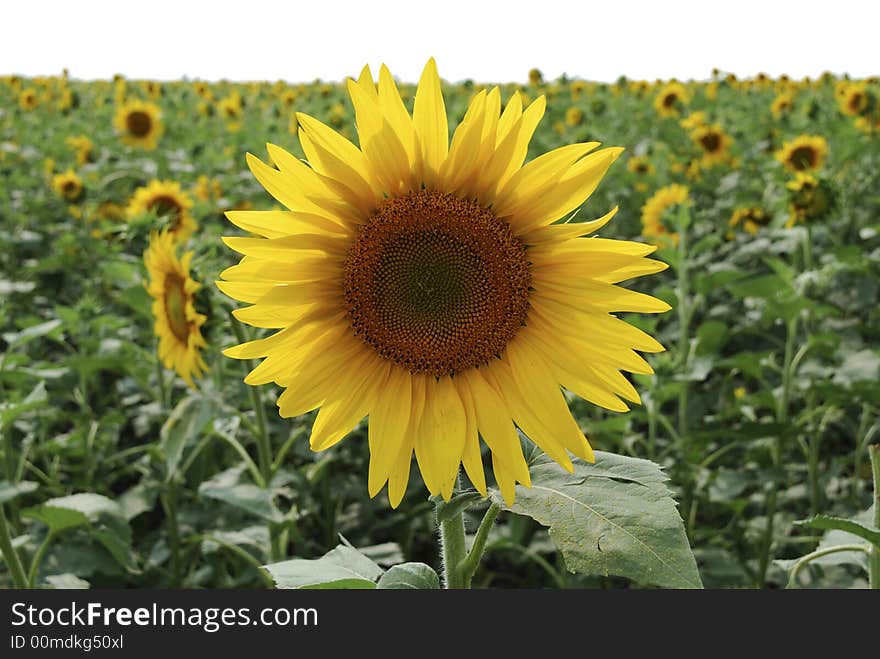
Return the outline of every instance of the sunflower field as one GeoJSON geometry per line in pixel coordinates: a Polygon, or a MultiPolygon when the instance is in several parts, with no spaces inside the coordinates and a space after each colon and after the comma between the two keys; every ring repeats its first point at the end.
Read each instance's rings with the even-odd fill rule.
{"type": "Polygon", "coordinates": [[[339,83],[219,82],[0,76],[0,586],[40,588],[478,587],[483,588],[880,588],[880,84],[876,78],[742,79],[715,70],[707,81],[546,80],[534,69],[527,85],[441,82],[432,60],[418,85],[396,82],[385,68],[339,83]]]}

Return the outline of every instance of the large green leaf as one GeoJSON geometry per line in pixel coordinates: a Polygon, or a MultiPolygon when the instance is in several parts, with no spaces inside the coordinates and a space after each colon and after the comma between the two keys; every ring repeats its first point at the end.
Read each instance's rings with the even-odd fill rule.
{"type": "Polygon", "coordinates": [[[384,573],[378,581],[377,588],[382,589],[440,589],[439,577],[433,569],[424,563],[410,562],[393,566],[384,573]]]}
{"type": "Polygon", "coordinates": [[[252,483],[241,481],[242,467],[238,466],[221,472],[199,486],[198,492],[202,496],[224,502],[258,516],[269,522],[280,523],[284,521],[284,516],[275,504],[274,499],[276,494],[274,490],[261,488],[252,483]]]}
{"type": "Polygon", "coordinates": [[[294,559],[264,566],[275,582],[277,588],[284,589],[311,588],[334,589],[370,589],[376,587],[376,580],[382,575],[382,569],[374,562],[353,548],[340,545],[318,559],[294,559]]]}
{"type": "Polygon", "coordinates": [[[105,496],[93,493],[80,493],[63,497],[51,499],[38,506],[23,511],[24,515],[48,524],[51,534],[86,525],[91,534],[116,560],[119,564],[131,570],[135,570],[135,562],[131,548],[132,532],[121,506],[105,496]]]}
{"type": "Polygon", "coordinates": [[[160,434],[160,444],[166,463],[166,480],[169,481],[174,477],[186,446],[197,439],[204,428],[214,417],[217,411],[215,403],[210,398],[197,395],[190,395],[182,400],[175,408],[163,425],[160,434]]]}
{"type": "Polygon", "coordinates": [[[596,451],[596,463],[592,465],[576,459],[574,473],[570,474],[544,455],[531,466],[532,488],[517,486],[515,505],[507,507],[498,491],[492,490],[492,498],[510,512],[529,516],[549,528],[551,537],[562,553],[569,570],[584,574],[623,576],[640,583],[670,588],[702,588],[702,582],[675,503],[666,485],[667,477],[658,465],[650,461],[596,451]]]}

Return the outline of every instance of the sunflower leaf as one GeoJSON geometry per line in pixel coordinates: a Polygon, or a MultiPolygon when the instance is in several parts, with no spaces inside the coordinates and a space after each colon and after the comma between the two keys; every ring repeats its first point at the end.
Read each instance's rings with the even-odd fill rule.
{"type": "Polygon", "coordinates": [[[817,515],[807,519],[794,522],[796,525],[825,530],[833,530],[842,531],[860,538],[880,547],[880,530],[874,528],[868,524],[864,524],[856,520],[837,517],[826,515],[817,515]]]}
{"type": "Polygon", "coordinates": [[[283,589],[315,588],[320,589],[371,589],[376,587],[376,581],[382,574],[382,569],[370,559],[355,549],[344,545],[340,545],[318,559],[294,559],[262,566],[269,572],[275,583],[276,588],[283,589]]]}
{"type": "Polygon", "coordinates": [[[409,562],[393,566],[381,576],[377,585],[377,589],[440,589],[439,577],[433,569],[424,563],[414,562],[409,562]]]}
{"type": "Polygon", "coordinates": [[[689,546],[682,521],[671,493],[666,486],[667,477],[658,465],[650,461],[596,451],[594,466],[575,459],[574,473],[569,474],[545,456],[531,467],[532,488],[517,486],[515,504],[507,507],[499,491],[493,489],[490,496],[506,510],[531,517],[549,528],[550,535],[563,556],[569,571],[583,574],[623,576],[639,583],[669,588],[701,588],[702,584],[694,556],[689,546]]]}

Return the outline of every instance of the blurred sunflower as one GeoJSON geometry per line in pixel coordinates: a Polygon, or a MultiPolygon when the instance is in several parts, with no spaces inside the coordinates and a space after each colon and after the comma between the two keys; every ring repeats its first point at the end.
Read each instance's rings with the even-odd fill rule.
{"type": "Polygon", "coordinates": [[[705,167],[710,167],[714,165],[725,161],[728,156],[727,150],[731,142],[730,137],[725,133],[720,125],[716,124],[708,126],[706,125],[699,127],[692,131],[691,137],[694,142],[702,151],[701,164],[705,167]]]}
{"type": "Polygon", "coordinates": [[[70,168],[67,171],[53,176],[52,181],[53,188],[58,195],[67,201],[71,202],[75,202],[79,200],[83,193],[83,187],[81,178],[70,168]]]}
{"type": "Polygon", "coordinates": [[[35,89],[31,88],[26,88],[19,93],[19,105],[23,110],[28,111],[35,109],[39,103],[38,95],[35,89]]]}
{"type": "Polygon", "coordinates": [[[668,212],[671,208],[689,202],[689,188],[679,184],[670,184],[657,190],[651,198],[647,200],[642,209],[641,221],[643,226],[642,235],[655,245],[659,246],[678,245],[678,234],[674,229],[673,221],[668,212]]]}
{"type": "Polygon", "coordinates": [[[584,120],[584,114],[580,107],[572,106],[566,110],[565,117],[566,126],[573,127],[580,125],[584,120]]]}
{"type": "Polygon", "coordinates": [[[676,117],[680,115],[681,109],[689,102],[689,94],[686,88],[680,83],[676,81],[671,81],[662,87],[655,98],[653,104],[655,109],[661,117],[676,117]]]}
{"type": "Polygon", "coordinates": [[[734,229],[741,227],[748,233],[752,235],[756,235],[760,228],[767,226],[773,218],[765,210],[759,207],[739,207],[734,212],[729,222],[730,229],[734,229]]]}
{"type": "Polygon", "coordinates": [[[841,111],[848,116],[861,116],[868,110],[869,106],[870,100],[866,87],[864,83],[849,83],[843,87],[841,92],[838,96],[838,101],[841,111]]]}
{"type": "Polygon", "coordinates": [[[122,104],[117,110],[114,119],[114,125],[123,142],[129,145],[151,150],[155,149],[157,142],[163,131],[160,108],[155,104],[138,100],[132,100],[122,104]]]}
{"type": "Polygon", "coordinates": [[[200,349],[207,346],[200,329],[208,318],[196,311],[194,304],[195,295],[201,286],[190,277],[190,267],[193,251],[186,252],[181,259],[177,258],[175,251],[176,240],[170,233],[152,231],[148,249],[144,252],[144,260],[150,279],[146,287],[153,300],[152,309],[155,318],[154,331],[159,340],[158,353],[165,368],[174,369],[191,388],[195,388],[193,377],[200,377],[207,367],[200,354],[200,349]]]}
{"type": "Polygon", "coordinates": [[[622,149],[595,150],[597,142],[560,147],[524,165],[529,143],[546,106],[543,96],[524,109],[519,93],[513,94],[502,114],[499,88],[476,94],[449,143],[447,115],[434,59],[423,69],[411,117],[386,66],[375,83],[368,67],[347,84],[355,112],[360,148],[308,115],[298,114],[300,142],[309,164],[270,143],[267,150],[278,170],[247,154],[252,173],[288,211],[228,212],[230,222],[263,238],[227,237],[225,243],[245,257],[222,274],[217,286],[229,296],[251,305],[233,312],[242,323],[281,330],[269,337],[226,349],[225,355],[241,359],[266,358],[244,381],[252,385],[274,382],[285,388],[277,400],[281,417],[294,417],[320,407],[309,440],[314,451],[335,445],[369,415],[369,493],[374,496],[387,484],[391,506],[399,505],[408,482],[413,451],[428,490],[449,500],[461,463],[475,488],[487,494],[478,436],[490,447],[495,478],[507,502],[513,501],[516,483],[531,484],[515,426],[566,469],[573,468],[568,452],[592,462],[592,449],[568,409],[560,386],[594,403],[620,412],[628,409],[622,399],[639,402],[639,395],[620,371],[651,373],[651,367],[636,353],[664,350],[654,339],[610,314],[623,311],[662,312],[670,308],[663,302],[613,284],[664,269],[666,264],[644,258],[655,249],[640,243],[585,237],[609,222],[615,210],[593,222],[556,224],[588,198],[622,149]]]}
{"type": "Polygon", "coordinates": [[[823,218],[833,207],[835,200],[834,192],[829,183],[810,174],[802,172],[798,172],[795,179],[786,185],[789,192],[790,216],[785,226],[791,227],[798,223],[813,221],[823,218]]]}
{"type": "Polygon", "coordinates": [[[820,169],[828,150],[827,142],[824,137],[818,136],[801,135],[789,142],[784,143],[783,147],[776,153],[776,158],[788,169],[795,172],[811,171],[820,169]]]}
{"type": "Polygon", "coordinates": [[[627,170],[631,173],[635,174],[639,179],[633,184],[635,189],[640,192],[645,192],[648,188],[648,184],[647,179],[655,173],[655,167],[646,156],[632,156],[627,163],[627,170]]]}
{"type": "Polygon", "coordinates": [[[794,106],[794,95],[789,92],[784,92],[777,95],[771,104],[771,112],[773,117],[777,119],[790,112],[794,106]]]}
{"type": "Polygon", "coordinates": [[[179,242],[184,242],[199,226],[190,213],[193,203],[192,199],[181,188],[178,182],[153,180],[146,186],[137,188],[127,207],[127,215],[131,219],[153,211],[161,219],[165,219],[168,223],[168,229],[170,237],[179,242]]]}
{"type": "Polygon", "coordinates": [[[707,124],[708,119],[706,113],[702,111],[691,112],[685,119],[683,119],[679,122],[680,126],[686,130],[691,131],[707,124]]]}
{"type": "Polygon", "coordinates": [[[84,135],[66,137],[65,143],[75,150],[77,163],[83,165],[91,161],[93,145],[92,141],[84,135]]]}

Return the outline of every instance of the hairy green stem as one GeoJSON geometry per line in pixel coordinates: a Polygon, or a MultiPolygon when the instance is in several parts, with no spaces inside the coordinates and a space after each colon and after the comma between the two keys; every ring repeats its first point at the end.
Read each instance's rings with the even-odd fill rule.
{"type": "Polygon", "coordinates": [[[492,503],[483,518],[474,539],[471,549],[458,568],[461,573],[464,588],[470,588],[473,577],[478,567],[485,550],[487,540],[492,527],[501,509],[498,504],[492,503]]]}
{"type": "Polygon", "coordinates": [[[12,544],[3,504],[0,504],[0,549],[10,572],[14,586],[18,588],[28,588],[28,583],[20,559],[12,544]]]}
{"type": "Polygon", "coordinates": [[[167,394],[163,366],[158,355],[158,350],[157,348],[156,361],[156,374],[159,399],[160,404],[163,410],[167,408],[167,394]]]}
{"type": "Polygon", "coordinates": [[[817,550],[798,559],[791,570],[787,587],[788,589],[797,587],[797,577],[802,569],[812,561],[830,554],[846,551],[852,551],[867,552],[866,547],[862,544],[846,544],[844,545],[838,545],[817,550]]]}
{"type": "MultiPolygon", "coordinates": [[[[868,447],[871,461],[873,480],[873,524],[874,528],[880,528],[880,445],[874,444],[868,447]]],[[[871,549],[871,555],[869,559],[869,581],[871,589],[880,589],[880,545],[874,544],[871,549]]]]}
{"type": "Polygon", "coordinates": [[[465,531],[462,512],[458,512],[440,522],[441,550],[441,555],[443,567],[443,584],[445,589],[460,589],[466,587],[461,577],[460,565],[465,558],[466,554],[465,531]]]}

